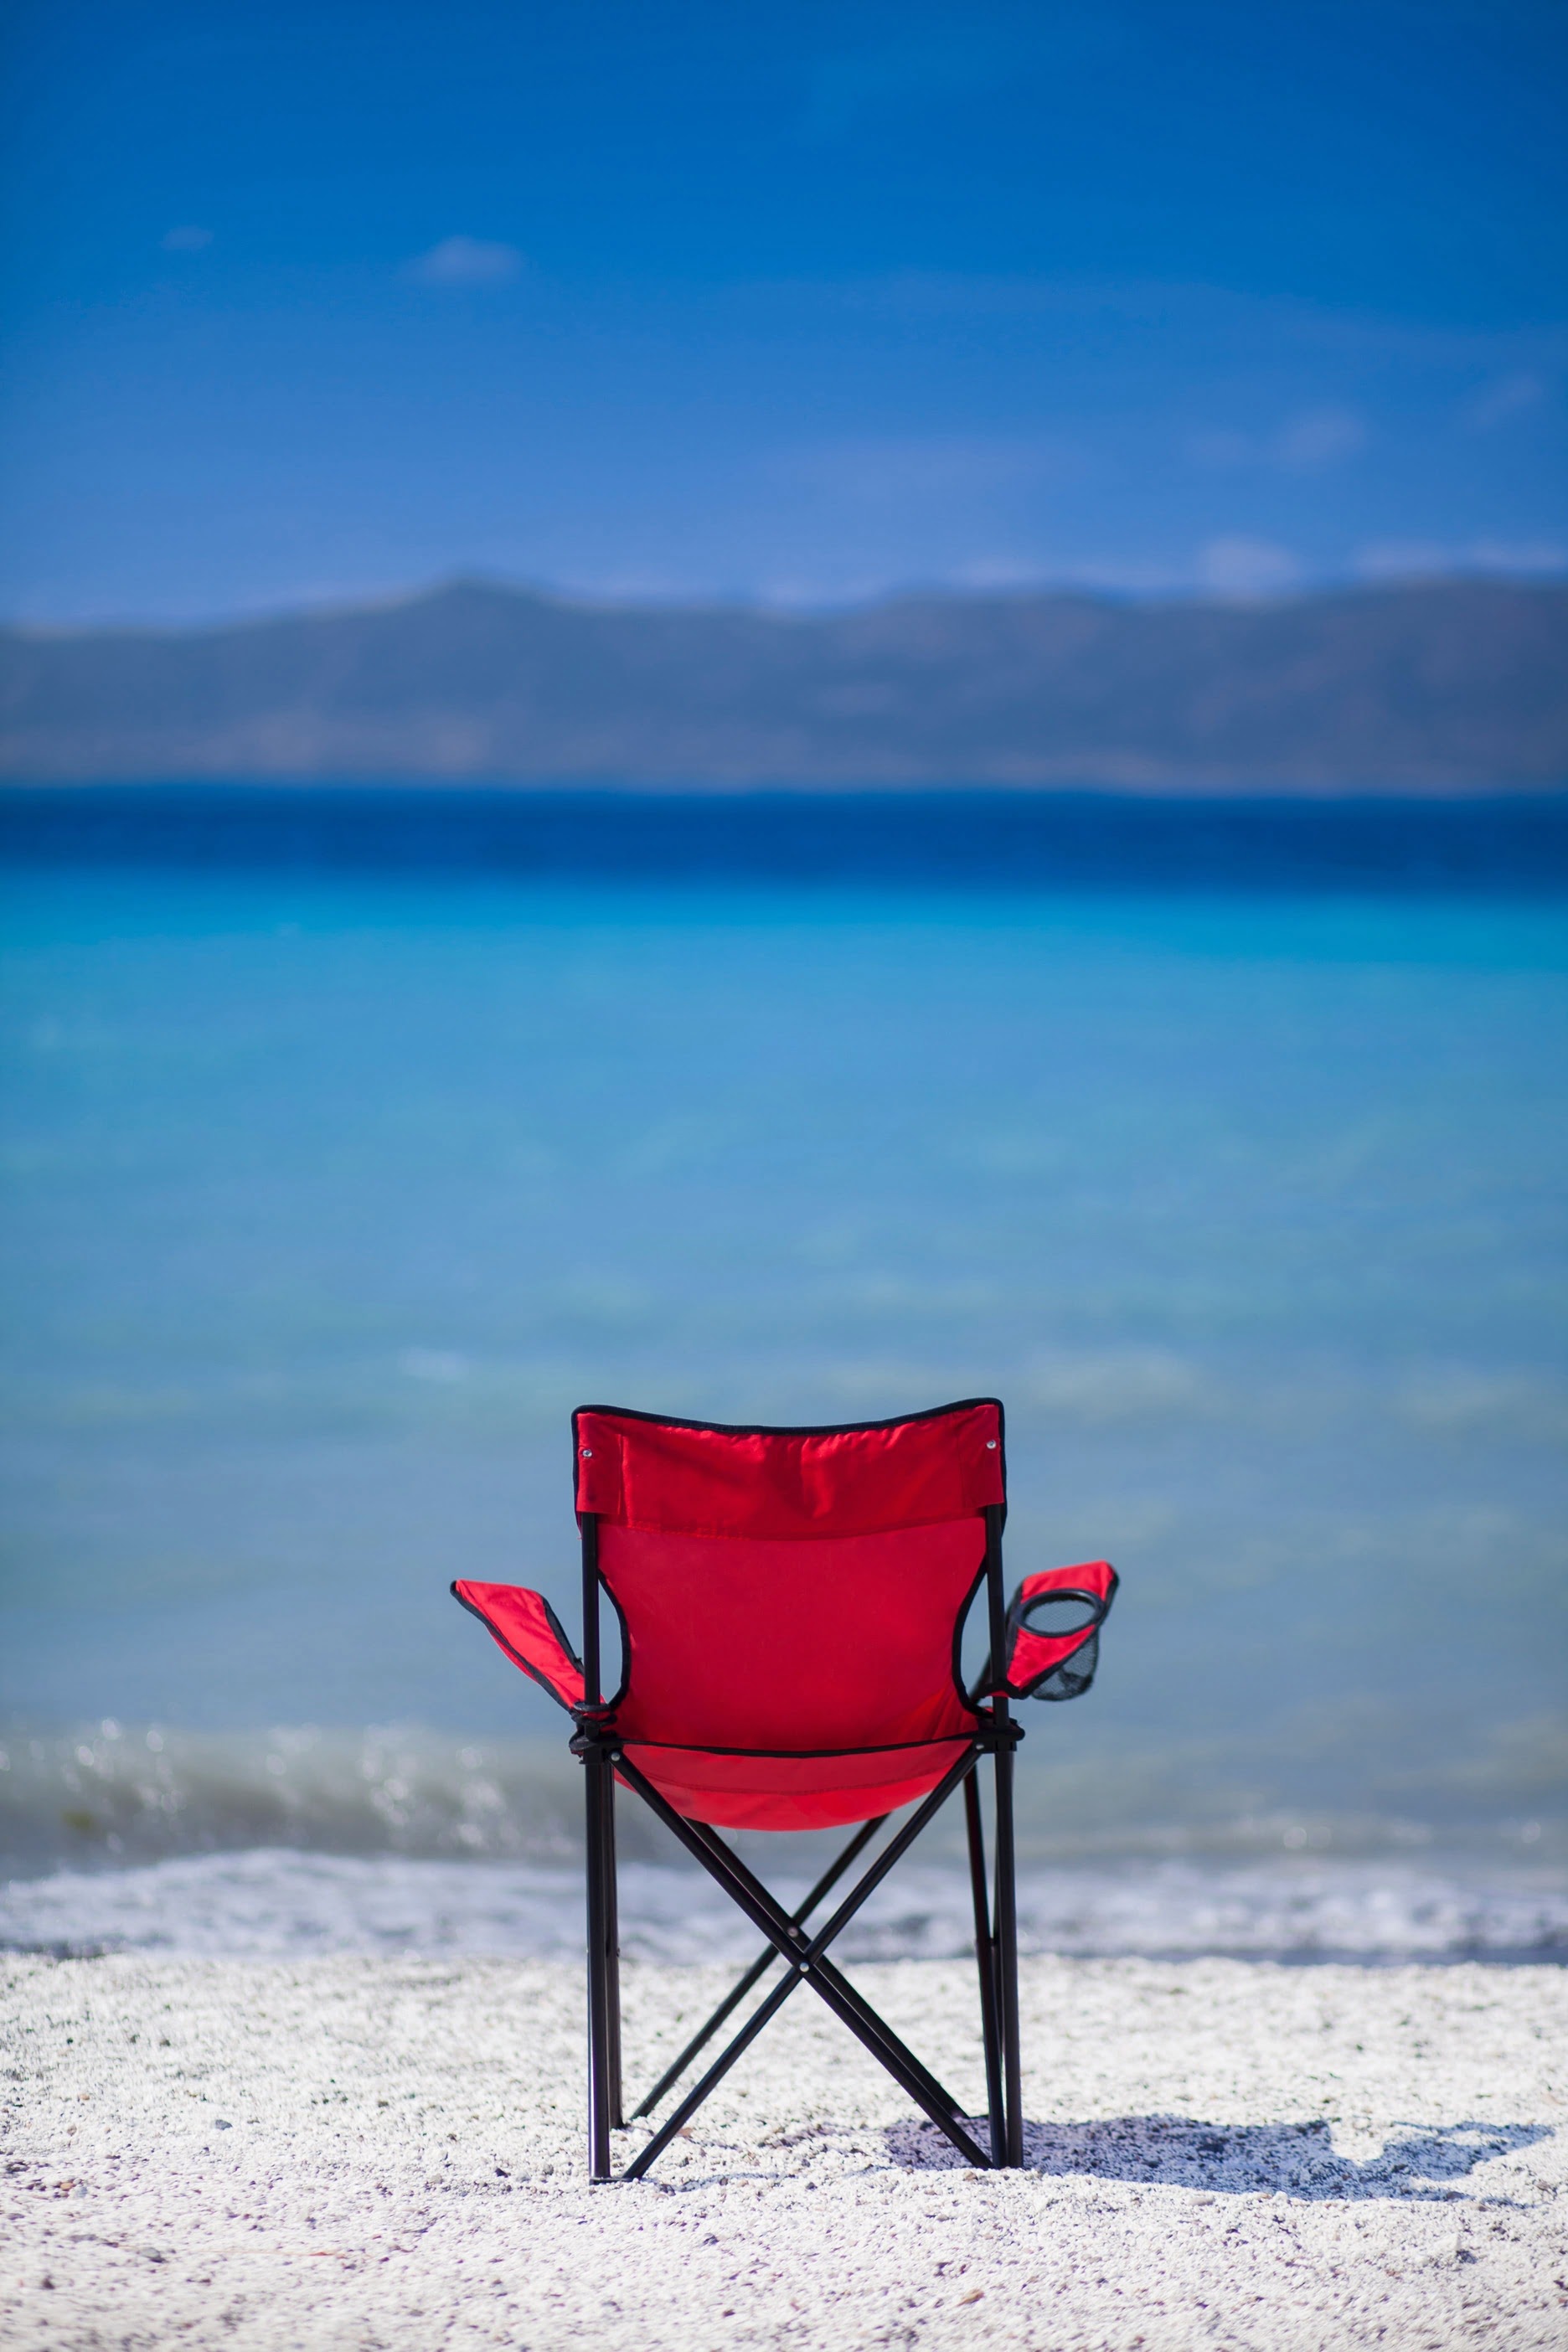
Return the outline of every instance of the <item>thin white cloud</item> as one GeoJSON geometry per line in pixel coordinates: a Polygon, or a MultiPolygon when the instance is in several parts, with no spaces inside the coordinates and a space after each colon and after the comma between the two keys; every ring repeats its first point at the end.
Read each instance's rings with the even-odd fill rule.
{"type": "Polygon", "coordinates": [[[1430,578],[1448,573],[1454,569],[1454,551],[1438,541],[1417,539],[1390,539],[1370,542],[1359,549],[1352,559],[1352,569],[1359,577],[1375,582],[1430,578]]]}
{"type": "Polygon", "coordinates": [[[408,264],[408,274],[423,284],[443,287],[484,287],[505,283],[518,277],[524,268],[524,257],[518,248],[508,243],[455,235],[442,240],[408,264]]]}
{"type": "Polygon", "coordinates": [[[1279,464],[1289,469],[1310,470],[1338,464],[1358,454],[1365,446],[1369,436],[1364,421],[1356,412],[1345,407],[1321,407],[1288,419],[1276,439],[1279,464]]]}
{"type": "Polygon", "coordinates": [[[1370,436],[1366,423],[1358,412],[1344,406],[1323,406],[1295,413],[1267,435],[1253,435],[1226,428],[1202,432],[1190,437],[1186,451],[1193,463],[1216,470],[1237,470],[1250,467],[1297,472],[1322,470],[1353,457],[1364,448],[1370,436]]]}
{"type": "Polygon", "coordinates": [[[214,242],[214,232],[206,227],[192,224],[172,226],[160,240],[163,249],[169,252],[194,253],[204,250],[214,242]]]}
{"type": "Polygon", "coordinates": [[[1189,436],[1186,444],[1186,453],[1192,463],[1215,470],[1242,469],[1260,462],[1260,445],[1253,436],[1233,430],[1217,429],[1202,431],[1189,436]]]}
{"type": "Polygon", "coordinates": [[[1361,578],[1377,582],[1446,577],[1465,573],[1550,578],[1568,572],[1568,543],[1553,541],[1512,541],[1484,538],[1458,545],[1426,540],[1381,540],[1361,546],[1352,558],[1352,571],[1361,578]]]}
{"type": "Polygon", "coordinates": [[[1119,595],[1148,595],[1187,592],[1194,583],[1190,571],[1164,561],[1131,558],[1098,560],[1050,558],[1021,559],[1000,556],[973,558],[956,564],[942,575],[941,585],[977,594],[1059,591],[1113,593],[1119,595]]]}
{"type": "Polygon", "coordinates": [[[1242,598],[1266,597],[1289,591],[1300,579],[1300,565],[1292,551],[1277,542],[1242,536],[1223,536],[1207,541],[1198,551],[1195,567],[1197,584],[1219,595],[1242,598]]]}
{"type": "Polygon", "coordinates": [[[1561,541],[1537,540],[1521,541],[1483,539],[1474,543],[1468,557],[1476,569],[1520,574],[1551,575],[1568,570],[1568,545],[1561,541]]]}
{"type": "Polygon", "coordinates": [[[766,576],[759,582],[754,591],[742,591],[737,600],[787,613],[852,607],[879,603],[900,593],[913,593],[907,578],[892,572],[856,570],[852,567],[828,568],[817,572],[787,571],[766,576]]]}
{"type": "Polygon", "coordinates": [[[1018,592],[1038,587],[1046,575],[1039,562],[1005,556],[979,556],[961,562],[952,570],[951,580],[953,585],[980,593],[1018,592]]]}
{"type": "Polygon", "coordinates": [[[1464,410],[1464,421],[1472,431],[1490,432],[1520,415],[1538,406],[1546,397],[1547,386],[1542,375],[1532,371],[1521,371],[1503,376],[1483,389],[1464,410]]]}

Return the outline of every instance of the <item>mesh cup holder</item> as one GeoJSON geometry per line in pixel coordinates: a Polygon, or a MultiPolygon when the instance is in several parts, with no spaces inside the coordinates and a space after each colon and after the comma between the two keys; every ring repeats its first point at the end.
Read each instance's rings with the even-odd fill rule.
{"type": "Polygon", "coordinates": [[[1097,1629],[1068,1658],[1057,1664],[1027,1694],[1031,1699],[1048,1702],[1070,1700],[1083,1695],[1092,1684],[1098,1665],[1099,1633],[1097,1629]]]}
{"type": "Polygon", "coordinates": [[[1009,1681],[1016,1694],[1047,1702],[1063,1702],[1081,1696],[1091,1686],[1098,1665],[1100,1631],[1115,1594],[1117,1579],[1106,1564],[1094,1563],[1082,1584],[1067,1580],[1073,1571],[1055,1571],[1061,1581],[1041,1580],[1034,1592],[1022,1586],[1015,1596],[1008,1616],[1009,1681]],[[1105,1574],[1108,1588],[1097,1591],[1088,1578],[1105,1574]]]}

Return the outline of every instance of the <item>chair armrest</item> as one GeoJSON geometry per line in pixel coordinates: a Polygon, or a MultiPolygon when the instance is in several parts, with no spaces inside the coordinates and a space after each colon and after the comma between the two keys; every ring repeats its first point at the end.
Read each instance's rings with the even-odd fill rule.
{"type": "Polygon", "coordinates": [[[1120,1580],[1109,1561],[1095,1561],[1038,1572],[1025,1579],[1016,1592],[1007,1612],[1004,1675],[998,1686],[1013,1697],[1060,1701],[1080,1696],[1091,1685],[1097,1666],[1099,1630],[1110,1610],[1120,1580]]]}
{"type": "Polygon", "coordinates": [[[544,1688],[567,1711],[580,1707],[585,1696],[581,1662],[573,1652],[558,1618],[543,1596],[530,1590],[507,1585],[455,1580],[450,1588],[454,1597],[481,1622],[514,1664],[544,1688]]]}

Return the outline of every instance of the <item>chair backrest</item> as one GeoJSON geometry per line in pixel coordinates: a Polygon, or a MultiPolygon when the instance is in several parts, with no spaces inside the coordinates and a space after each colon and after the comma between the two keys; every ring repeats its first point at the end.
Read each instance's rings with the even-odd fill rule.
{"type": "Polygon", "coordinates": [[[626,1669],[614,1719],[626,1737],[655,1743],[752,1753],[832,1753],[951,1737],[973,1724],[959,1679],[958,1633],[968,1601],[986,1566],[986,1508],[1005,1506],[1003,1410],[983,1398],[889,1422],[824,1429],[734,1428],[665,1420],[610,1408],[582,1408],[574,1417],[578,1513],[595,1521],[599,1572],[623,1619],[626,1669]]]}

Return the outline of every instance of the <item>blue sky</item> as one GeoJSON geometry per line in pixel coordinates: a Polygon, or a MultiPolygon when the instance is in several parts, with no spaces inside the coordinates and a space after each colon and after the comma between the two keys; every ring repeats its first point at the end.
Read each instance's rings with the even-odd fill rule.
{"type": "Polygon", "coordinates": [[[1454,569],[1568,569],[1566,8],[1502,0],[1189,1],[1080,6],[556,5],[21,0],[6,33],[0,611],[41,620],[197,617],[391,593],[463,572],[598,593],[828,602],[923,584],[1256,592],[1454,569]]]}

